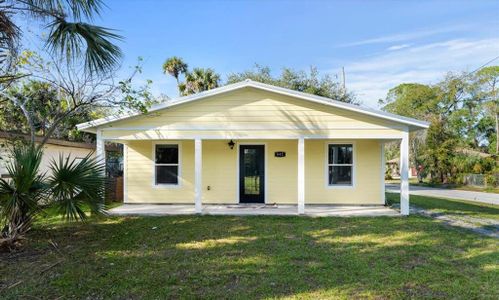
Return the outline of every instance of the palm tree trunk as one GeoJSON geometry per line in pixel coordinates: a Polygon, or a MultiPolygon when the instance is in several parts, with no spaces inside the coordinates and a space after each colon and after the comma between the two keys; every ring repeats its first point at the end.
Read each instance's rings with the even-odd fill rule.
{"type": "Polygon", "coordinates": [[[175,77],[177,83],[177,87],[179,96],[181,96],[180,83],[179,78],[180,77],[176,76],[175,77]]]}

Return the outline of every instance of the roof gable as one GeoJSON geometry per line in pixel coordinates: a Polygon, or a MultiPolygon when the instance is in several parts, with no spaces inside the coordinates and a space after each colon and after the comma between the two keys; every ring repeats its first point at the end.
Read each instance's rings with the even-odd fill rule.
{"type": "MultiPolygon", "coordinates": [[[[413,130],[423,129],[428,127],[428,123],[418,120],[355,105],[333,100],[328,98],[318,96],[283,88],[248,80],[225,86],[189,96],[181,97],[156,106],[150,109],[146,115],[186,104],[191,103],[214,96],[228,93],[246,88],[252,88],[277,94],[291,97],[323,105],[357,113],[384,120],[386,120],[408,126],[413,130]]],[[[141,113],[132,113],[119,116],[106,117],[85,123],[77,124],[77,128],[84,131],[95,132],[98,127],[112,123],[142,116],[145,115],[141,113]]]]}

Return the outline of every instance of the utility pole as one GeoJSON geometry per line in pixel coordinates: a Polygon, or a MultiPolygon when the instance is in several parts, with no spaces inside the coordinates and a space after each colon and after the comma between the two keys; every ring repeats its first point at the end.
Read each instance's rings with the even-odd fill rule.
{"type": "Polygon", "coordinates": [[[345,73],[345,69],[346,68],[342,67],[342,86],[343,96],[347,95],[346,94],[346,82],[345,73]]]}

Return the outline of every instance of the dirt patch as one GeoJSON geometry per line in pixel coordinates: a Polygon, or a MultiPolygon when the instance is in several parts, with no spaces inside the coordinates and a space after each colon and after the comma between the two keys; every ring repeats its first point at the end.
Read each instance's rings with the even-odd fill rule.
{"type": "Polygon", "coordinates": [[[416,267],[423,266],[427,264],[427,260],[425,258],[421,257],[411,257],[411,259],[404,264],[403,267],[408,270],[412,270],[416,268],[416,267]]]}
{"type": "Polygon", "coordinates": [[[43,256],[43,252],[38,250],[32,249],[30,247],[27,247],[11,252],[4,251],[6,252],[0,252],[0,260],[3,264],[3,262],[8,263],[15,263],[21,261],[37,261],[42,254],[43,256]]]}
{"type": "Polygon", "coordinates": [[[435,299],[443,299],[447,298],[447,294],[445,292],[439,291],[435,291],[429,287],[425,285],[422,284],[406,283],[402,288],[403,293],[409,298],[413,298],[418,299],[422,298],[435,299]]]}

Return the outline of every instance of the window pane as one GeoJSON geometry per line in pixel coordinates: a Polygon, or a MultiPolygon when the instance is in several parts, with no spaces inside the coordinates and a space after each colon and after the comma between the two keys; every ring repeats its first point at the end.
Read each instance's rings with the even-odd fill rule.
{"type": "Polygon", "coordinates": [[[350,166],[329,166],[329,185],[351,185],[352,183],[352,167],[350,166]]]}
{"type": "Polygon", "coordinates": [[[244,193],[247,195],[259,195],[260,193],[260,176],[245,176],[244,179],[244,193]]]}
{"type": "Polygon", "coordinates": [[[156,166],[156,184],[178,184],[178,166],[156,166]]]}
{"type": "Polygon", "coordinates": [[[158,164],[177,164],[178,162],[178,145],[156,145],[156,153],[155,162],[158,164]]]}
{"type": "Polygon", "coordinates": [[[329,164],[352,164],[353,150],[353,148],[351,144],[336,144],[334,145],[329,145],[329,164]]]}

